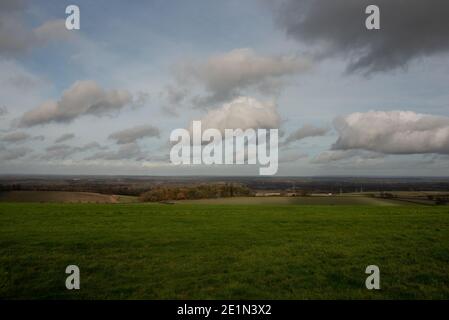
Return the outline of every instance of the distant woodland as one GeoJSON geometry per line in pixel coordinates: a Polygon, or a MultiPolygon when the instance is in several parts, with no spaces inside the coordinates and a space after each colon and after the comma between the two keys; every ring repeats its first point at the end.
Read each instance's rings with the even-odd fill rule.
{"type": "Polygon", "coordinates": [[[200,199],[229,197],[242,196],[247,196],[251,194],[250,189],[243,185],[234,183],[225,183],[223,184],[202,184],[191,186],[162,186],[154,187],[150,190],[140,195],[140,200],[146,202],[151,202],[173,200],[200,199]]]}

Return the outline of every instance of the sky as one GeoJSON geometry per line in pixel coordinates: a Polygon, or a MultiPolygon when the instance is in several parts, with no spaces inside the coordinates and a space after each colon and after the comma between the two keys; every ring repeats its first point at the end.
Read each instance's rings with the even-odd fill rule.
{"type": "Polygon", "coordinates": [[[449,166],[449,2],[442,0],[342,0],[338,1],[316,0],[181,1],[55,0],[0,0],[0,174],[199,175],[259,175],[259,165],[174,165],[170,163],[170,133],[177,128],[189,128],[193,120],[201,120],[205,127],[253,129],[279,129],[279,176],[345,175],[350,176],[447,176],[449,166]],[[73,3],[80,8],[80,30],[65,29],[65,8],[73,3]],[[365,7],[375,3],[380,9],[380,30],[367,30],[365,7]]]}

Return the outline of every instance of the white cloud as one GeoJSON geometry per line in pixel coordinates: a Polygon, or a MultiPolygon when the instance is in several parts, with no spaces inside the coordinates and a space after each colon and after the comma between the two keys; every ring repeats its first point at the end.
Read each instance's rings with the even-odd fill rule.
{"type": "Polygon", "coordinates": [[[64,91],[61,97],[58,101],[50,100],[46,101],[36,108],[23,114],[18,126],[27,127],[54,122],[70,122],[82,115],[91,115],[100,116],[114,113],[118,111],[128,104],[132,102],[132,96],[127,90],[106,90],[102,88],[95,82],[91,80],[76,81],[69,89],[64,91]]]}
{"type": "Polygon", "coordinates": [[[323,136],[329,132],[329,128],[324,128],[318,127],[311,125],[307,124],[292,133],[286,138],[285,143],[287,144],[296,141],[304,139],[308,137],[323,136]]]}
{"type": "Polygon", "coordinates": [[[44,160],[60,160],[65,159],[70,156],[79,151],[77,150],[79,149],[63,144],[57,144],[59,145],[54,145],[46,148],[46,153],[40,157],[44,160]]]}
{"type": "Polygon", "coordinates": [[[86,158],[85,160],[133,160],[139,161],[146,160],[149,156],[142,151],[137,143],[133,142],[129,143],[121,144],[117,150],[113,151],[107,151],[99,152],[93,155],[86,158]]]}
{"type": "Polygon", "coordinates": [[[64,134],[58,137],[55,141],[55,143],[60,143],[74,138],[76,136],[72,133],[66,133],[68,134],[64,134]]]}
{"type": "Polygon", "coordinates": [[[169,115],[178,116],[178,111],[177,111],[187,97],[188,97],[189,93],[188,89],[171,85],[167,85],[160,93],[160,97],[164,100],[162,110],[169,115]]]}
{"type": "Polygon", "coordinates": [[[17,143],[22,142],[26,140],[30,137],[30,135],[24,132],[14,132],[7,134],[3,135],[0,139],[0,141],[11,143],[17,143]]]}
{"type": "Polygon", "coordinates": [[[13,119],[23,112],[23,111],[35,106],[36,102],[41,100],[50,90],[51,86],[50,82],[30,72],[13,60],[8,60],[0,58],[0,109],[8,112],[7,117],[13,119]]]}
{"type": "Polygon", "coordinates": [[[35,29],[33,31],[37,40],[41,43],[46,43],[50,41],[61,40],[68,40],[74,34],[65,28],[65,19],[56,19],[54,20],[50,20],[43,23],[42,25],[35,29]]]}
{"type": "Polygon", "coordinates": [[[332,162],[347,160],[351,160],[352,162],[356,161],[357,162],[361,162],[365,160],[369,160],[384,159],[384,154],[369,151],[359,150],[329,150],[321,153],[312,159],[312,163],[322,164],[326,164],[332,162]]]}
{"type": "Polygon", "coordinates": [[[2,117],[8,114],[8,109],[5,107],[0,107],[0,117],[2,117]]]}
{"type": "MultiPolygon", "coordinates": [[[[70,156],[72,156],[77,153],[90,151],[97,150],[104,150],[108,147],[103,147],[96,142],[92,142],[84,145],[80,147],[74,147],[64,144],[56,144],[46,148],[46,153],[39,157],[44,160],[62,160],[66,159],[70,156]]],[[[64,141],[69,139],[65,139],[64,141]]],[[[62,137],[65,135],[61,136],[62,137]]]]}
{"type": "Polygon", "coordinates": [[[19,148],[14,148],[0,149],[0,159],[3,160],[8,161],[15,160],[21,158],[25,156],[32,151],[30,148],[22,147],[17,147],[19,148]]]}
{"type": "Polygon", "coordinates": [[[300,58],[296,56],[267,56],[259,55],[249,48],[243,48],[210,57],[207,61],[198,63],[190,62],[183,65],[180,69],[178,79],[180,83],[192,82],[200,84],[208,94],[207,96],[199,96],[193,101],[200,106],[204,106],[208,107],[218,102],[226,101],[242,94],[243,89],[255,89],[262,93],[272,93],[282,86],[282,78],[303,72],[310,67],[310,62],[306,59],[300,58]]]}
{"type": "Polygon", "coordinates": [[[160,133],[159,129],[153,126],[149,125],[142,125],[138,126],[124,130],[113,133],[108,138],[115,140],[119,144],[127,144],[138,140],[147,137],[159,137],[160,133]]]}
{"type": "Polygon", "coordinates": [[[308,158],[308,155],[304,153],[300,152],[290,151],[286,152],[283,152],[280,157],[279,160],[280,163],[289,163],[308,158]]]}
{"type": "Polygon", "coordinates": [[[29,72],[24,68],[12,60],[8,60],[2,59],[0,62],[0,68],[1,72],[0,79],[0,84],[3,88],[7,87],[8,90],[13,90],[18,92],[23,93],[23,91],[28,91],[36,89],[40,89],[49,84],[44,81],[35,75],[29,72]]]}
{"type": "Polygon", "coordinates": [[[240,129],[245,130],[251,128],[255,129],[262,128],[270,129],[273,128],[279,128],[280,124],[280,117],[278,113],[276,105],[273,103],[266,103],[260,102],[253,98],[249,97],[239,97],[228,103],[223,104],[222,107],[209,111],[204,117],[200,119],[202,123],[202,129],[214,128],[220,130],[223,134],[225,129],[240,129]]]}
{"type": "Polygon", "coordinates": [[[335,119],[334,124],[336,130],[339,136],[332,148],[337,150],[360,149],[368,150],[388,154],[411,154],[428,153],[449,154],[449,117],[437,116],[417,113],[410,111],[372,111],[364,113],[355,113],[335,119]]]}

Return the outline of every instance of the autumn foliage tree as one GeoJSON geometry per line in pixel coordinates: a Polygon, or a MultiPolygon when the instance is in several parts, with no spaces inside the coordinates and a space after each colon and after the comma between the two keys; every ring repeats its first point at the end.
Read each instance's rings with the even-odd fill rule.
{"type": "Polygon", "coordinates": [[[232,183],[225,183],[219,184],[200,184],[193,186],[160,186],[154,187],[148,191],[145,192],[140,195],[140,200],[146,202],[154,202],[172,200],[199,199],[244,196],[250,195],[250,190],[244,185],[232,183]]]}

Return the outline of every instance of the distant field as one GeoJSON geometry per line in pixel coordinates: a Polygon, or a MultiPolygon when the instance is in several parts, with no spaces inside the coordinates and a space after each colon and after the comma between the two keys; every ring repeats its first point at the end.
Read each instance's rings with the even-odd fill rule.
{"type": "Polygon", "coordinates": [[[0,203],[0,298],[13,299],[23,298],[44,299],[210,299],[214,298],[231,299],[245,298],[270,299],[449,299],[449,206],[367,206],[227,205],[184,204],[180,205],[140,204],[54,204],[0,203]],[[70,264],[77,264],[81,270],[81,291],[69,291],[65,289],[65,267],[70,264]],[[381,272],[381,291],[369,291],[363,286],[367,275],[363,272],[368,264],[379,265],[381,272]]]}
{"type": "Polygon", "coordinates": [[[224,198],[212,199],[190,200],[176,201],[176,203],[183,204],[223,204],[250,205],[256,204],[263,205],[289,205],[293,204],[300,205],[367,205],[386,206],[407,205],[407,203],[395,200],[375,198],[367,196],[308,196],[304,197],[244,197],[224,198]]]}
{"type": "Polygon", "coordinates": [[[135,201],[136,197],[113,195],[108,195],[96,193],[82,192],[49,191],[8,191],[4,192],[0,192],[0,202],[53,202],[76,203],[114,203],[131,202],[135,201]]]}
{"type": "MultiPolygon", "coordinates": [[[[259,197],[237,197],[192,200],[170,201],[169,202],[180,204],[243,205],[348,205],[400,206],[409,205],[434,205],[435,201],[427,199],[427,195],[447,195],[447,193],[439,192],[394,192],[394,198],[385,198],[375,197],[373,193],[360,193],[336,195],[318,195],[291,197],[281,196],[259,197]]],[[[0,202],[6,202],[61,203],[131,203],[140,202],[137,196],[113,195],[85,192],[47,191],[5,191],[0,193],[0,202]]]]}

